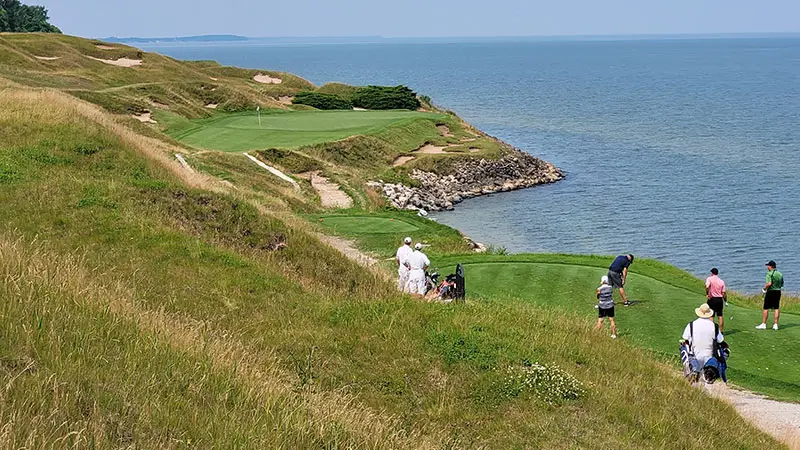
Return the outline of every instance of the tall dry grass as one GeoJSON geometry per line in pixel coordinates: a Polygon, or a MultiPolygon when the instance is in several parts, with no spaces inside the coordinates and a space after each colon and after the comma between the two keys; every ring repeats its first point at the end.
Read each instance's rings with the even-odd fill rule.
{"type": "MultiPolygon", "coordinates": [[[[247,398],[280,416],[279,436],[266,436],[276,442],[315,442],[338,443],[346,447],[373,448],[435,448],[445,441],[441,436],[424,436],[417,432],[406,432],[395,419],[361,405],[353,396],[332,392],[298,391],[272,355],[253,354],[239,342],[224,333],[220,334],[201,321],[160,311],[149,311],[137,307],[134,299],[122,283],[109,281],[104,273],[85,269],[80,258],[66,257],[50,253],[45,242],[26,242],[21,239],[2,236],[0,240],[0,288],[5,302],[17,304],[17,308],[5,313],[18,314],[49,310],[57,315],[66,310],[62,304],[75,302],[90,309],[105,310],[137,326],[141,331],[142,346],[152,339],[167,344],[176,351],[192,355],[200,360],[209,359],[212,371],[234,374],[236,383],[242,385],[247,398]]],[[[6,398],[0,397],[0,416],[13,425],[0,428],[0,446],[7,447],[23,442],[38,445],[58,445],[66,440],[71,440],[76,449],[93,442],[103,442],[103,433],[95,422],[54,423],[48,415],[26,413],[6,403],[6,398]]],[[[3,377],[6,393],[14,389],[14,382],[38,364],[34,357],[21,362],[16,373],[3,377]]],[[[212,436],[208,441],[196,436],[195,440],[224,447],[224,436],[212,436]]],[[[35,398],[24,398],[25,393],[16,393],[23,396],[22,402],[36,402],[35,398]]],[[[69,364],[69,356],[57,359],[60,364],[69,364]]],[[[173,447],[175,443],[149,442],[173,447]]],[[[55,369],[52,377],[59,378],[59,372],[55,369]]],[[[132,353],[124,358],[137,358],[132,353]]]]}

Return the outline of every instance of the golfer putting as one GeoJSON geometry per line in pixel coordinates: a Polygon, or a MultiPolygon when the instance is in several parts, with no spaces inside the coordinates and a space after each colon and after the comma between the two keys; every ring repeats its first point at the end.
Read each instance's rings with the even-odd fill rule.
{"type": "Polygon", "coordinates": [[[630,254],[622,255],[617,256],[608,269],[608,276],[609,282],[612,288],[618,288],[624,306],[630,306],[630,302],[627,297],[624,290],[624,285],[626,281],[629,266],[634,262],[634,255],[630,254]]]}

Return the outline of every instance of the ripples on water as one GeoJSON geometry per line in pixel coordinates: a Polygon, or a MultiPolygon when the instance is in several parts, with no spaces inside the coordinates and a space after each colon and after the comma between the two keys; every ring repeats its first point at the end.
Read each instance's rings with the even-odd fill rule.
{"type": "Polygon", "coordinates": [[[461,229],[479,241],[507,247],[512,252],[630,253],[664,260],[702,276],[715,265],[732,288],[755,292],[763,282],[765,261],[775,258],[786,277],[788,290],[800,291],[800,207],[797,200],[800,193],[800,38],[582,42],[509,42],[288,45],[280,46],[255,44],[150,47],[183,59],[215,59],[226,64],[282,70],[296,73],[318,83],[335,80],[356,84],[407,84],[452,109],[483,130],[560,166],[569,177],[554,185],[468,200],[451,212],[436,214],[436,219],[461,229]]]}

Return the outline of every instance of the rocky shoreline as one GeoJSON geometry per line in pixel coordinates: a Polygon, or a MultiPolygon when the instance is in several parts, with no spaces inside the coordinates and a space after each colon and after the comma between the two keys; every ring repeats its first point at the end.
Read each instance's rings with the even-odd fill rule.
{"type": "Polygon", "coordinates": [[[454,205],[465,199],[493,193],[511,191],[559,181],[564,177],[563,172],[552,164],[514,148],[499,159],[493,160],[482,158],[470,158],[457,162],[451,174],[441,175],[414,169],[409,177],[419,182],[418,188],[396,183],[386,183],[380,180],[367,183],[367,185],[381,192],[391,205],[399,209],[410,210],[437,211],[453,209],[454,205]]]}

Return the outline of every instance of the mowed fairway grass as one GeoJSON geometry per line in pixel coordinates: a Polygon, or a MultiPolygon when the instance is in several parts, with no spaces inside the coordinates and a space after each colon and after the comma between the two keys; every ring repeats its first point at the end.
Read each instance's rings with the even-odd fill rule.
{"type": "MultiPolygon", "coordinates": [[[[595,292],[601,276],[607,274],[602,258],[586,256],[530,255],[498,256],[483,255],[448,259],[447,269],[454,270],[454,261],[464,260],[468,292],[471,296],[499,300],[510,297],[521,298],[536,304],[555,307],[586,316],[587,321],[593,322],[597,318],[595,292]]],[[[732,356],[729,361],[729,381],[733,383],[779,399],[800,401],[800,352],[795,350],[800,338],[800,316],[793,314],[781,314],[781,330],[756,330],[754,326],[761,322],[761,311],[732,304],[725,308],[725,337],[731,347],[732,356]]],[[[647,266],[646,275],[637,273],[635,263],[626,285],[626,292],[635,305],[624,307],[615,290],[618,338],[677,360],[678,342],[687,323],[697,317],[693,310],[705,301],[701,282],[691,283],[667,270],[661,274],[647,266]]],[[[609,339],[608,322],[602,333],[598,333],[598,339],[609,339]]]]}
{"type": "Polygon", "coordinates": [[[441,114],[412,111],[300,111],[266,110],[261,112],[261,127],[256,112],[229,114],[221,114],[208,119],[202,119],[177,123],[169,123],[166,132],[176,139],[196,147],[229,152],[234,152],[268,148],[295,148],[303,146],[342,139],[354,135],[375,133],[391,125],[422,118],[437,120],[446,117],[441,114]]]}
{"type": "MultiPolygon", "coordinates": [[[[356,216],[311,216],[312,220],[323,219],[322,225],[329,230],[357,241],[360,247],[381,256],[393,254],[407,230],[398,229],[406,223],[418,229],[407,232],[417,241],[431,242],[431,246],[426,249],[435,267],[443,274],[454,272],[456,263],[464,263],[468,298],[480,301],[502,302],[506,299],[518,299],[564,311],[572,321],[576,314],[593,324],[597,317],[595,290],[613,257],[535,254],[505,255],[474,254],[470,255],[446,255],[456,238],[442,231],[437,223],[408,214],[401,216],[389,216],[368,218],[356,216]]],[[[625,308],[615,290],[616,316],[619,340],[651,350],[660,358],[666,358],[678,365],[678,343],[686,324],[696,318],[694,309],[706,300],[702,281],[670,265],[651,260],[637,259],[628,278],[626,292],[635,305],[625,308]]],[[[754,329],[761,320],[761,309],[738,306],[735,301],[725,308],[725,337],[731,346],[732,356],[729,362],[729,382],[778,399],[800,402],[800,352],[796,352],[796,343],[800,341],[800,315],[782,312],[779,331],[754,329]]],[[[596,335],[598,339],[610,339],[607,321],[604,329],[596,335]]]]}

